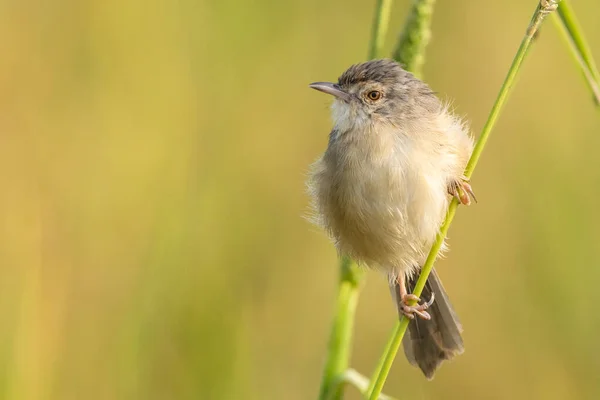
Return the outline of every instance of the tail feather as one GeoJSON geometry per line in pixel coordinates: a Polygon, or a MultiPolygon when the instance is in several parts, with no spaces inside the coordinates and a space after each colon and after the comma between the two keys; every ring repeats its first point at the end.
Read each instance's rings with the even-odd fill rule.
{"type": "MultiPolygon", "coordinates": [[[[408,330],[403,339],[403,345],[406,357],[412,365],[418,366],[428,379],[432,379],[436,370],[444,360],[449,360],[464,351],[463,342],[461,335],[462,328],[438,276],[435,270],[432,270],[421,296],[422,299],[427,300],[431,298],[432,293],[435,293],[435,300],[431,307],[427,310],[431,316],[431,320],[424,320],[417,317],[409,323],[408,330]]],[[[392,293],[400,311],[401,302],[397,280],[391,280],[392,293]]],[[[418,276],[413,276],[407,283],[407,292],[411,293],[416,283],[418,276]]]]}

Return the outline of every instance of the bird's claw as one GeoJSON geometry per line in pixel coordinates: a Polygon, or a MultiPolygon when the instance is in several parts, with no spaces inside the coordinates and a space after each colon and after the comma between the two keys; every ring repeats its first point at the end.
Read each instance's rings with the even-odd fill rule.
{"type": "Polygon", "coordinates": [[[403,315],[410,319],[414,319],[416,315],[425,320],[430,320],[431,318],[430,314],[426,310],[433,304],[435,297],[433,292],[430,300],[422,304],[417,304],[420,302],[420,298],[413,294],[407,294],[402,297],[402,304],[401,311],[403,315]],[[414,305],[409,304],[412,302],[418,303],[414,305]]]}
{"type": "Polygon", "coordinates": [[[458,199],[460,203],[467,206],[471,204],[471,198],[477,203],[477,199],[470,184],[468,180],[464,178],[462,178],[449,183],[448,190],[449,194],[458,199]]]}

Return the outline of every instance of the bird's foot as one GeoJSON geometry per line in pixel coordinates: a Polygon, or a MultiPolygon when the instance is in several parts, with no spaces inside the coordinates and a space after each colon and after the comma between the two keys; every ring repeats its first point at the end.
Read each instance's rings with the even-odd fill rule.
{"type": "Polygon", "coordinates": [[[421,319],[430,320],[431,318],[430,314],[426,311],[433,303],[435,297],[433,291],[430,300],[422,304],[418,304],[421,300],[419,297],[413,294],[406,294],[402,296],[402,304],[401,311],[406,317],[410,319],[414,319],[415,315],[421,318],[421,319]],[[416,303],[415,305],[411,305],[412,301],[416,303]]]}
{"type": "Polygon", "coordinates": [[[471,186],[467,178],[461,178],[451,182],[448,187],[448,193],[459,200],[460,203],[467,206],[471,204],[471,198],[476,202],[478,202],[471,186]]]}

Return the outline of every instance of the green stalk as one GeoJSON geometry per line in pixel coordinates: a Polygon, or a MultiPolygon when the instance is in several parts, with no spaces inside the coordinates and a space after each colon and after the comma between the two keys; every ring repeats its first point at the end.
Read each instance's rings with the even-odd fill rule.
{"type": "Polygon", "coordinates": [[[435,0],[415,0],[411,10],[405,23],[405,27],[399,39],[398,44],[393,53],[393,58],[416,76],[420,77],[422,73],[422,68],[425,58],[425,49],[429,42],[431,37],[431,33],[430,29],[435,0]]]}
{"type": "Polygon", "coordinates": [[[353,264],[352,260],[346,257],[342,257],[340,263],[340,270],[341,270],[335,316],[329,340],[327,360],[325,366],[320,390],[319,399],[322,400],[328,399],[335,400],[341,399],[343,386],[339,384],[335,384],[337,379],[347,370],[349,362],[351,343],[355,312],[360,290],[360,283],[363,273],[357,266],[353,264]]]}
{"type": "MultiPolygon", "coordinates": [[[[484,148],[490,133],[509,94],[525,55],[529,48],[534,35],[538,30],[545,16],[556,9],[556,1],[541,0],[536,9],[519,48],[515,56],[485,125],[472,154],[465,171],[465,177],[470,178],[484,148]]],[[[372,379],[374,381],[373,388],[369,395],[369,400],[376,400],[381,392],[408,325],[409,320],[403,316],[396,324],[387,350],[380,361],[380,367],[372,379]]],[[[420,296],[427,280],[457,209],[458,203],[455,198],[450,205],[445,220],[442,225],[421,272],[413,293],[420,296]]]]}
{"type": "MultiPolygon", "coordinates": [[[[380,374],[386,359],[386,355],[391,352],[392,347],[395,345],[396,331],[395,331],[399,326],[398,322],[395,326],[394,331],[388,340],[385,347],[384,351],[377,364],[373,373],[373,377],[379,376],[380,374]]],[[[369,398],[373,392],[375,387],[376,381],[375,379],[370,379],[368,388],[365,394],[364,398],[369,398]]]]}
{"type": "Polygon", "coordinates": [[[596,105],[600,105],[600,76],[588,45],[576,17],[567,0],[563,0],[558,8],[558,12],[554,15],[553,19],[557,27],[561,32],[574,58],[580,67],[585,80],[593,94],[596,105]]]}
{"type": "Polygon", "coordinates": [[[374,59],[380,56],[382,52],[383,45],[389,24],[389,18],[391,10],[391,6],[392,0],[377,0],[376,3],[375,13],[373,19],[371,39],[369,48],[368,57],[370,59],[374,59]]]}
{"type": "MultiPolygon", "coordinates": [[[[341,400],[343,391],[343,385],[339,379],[348,369],[355,312],[358,300],[363,272],[347,257],[341,257],[339,266],[340,276],[334,321],[331,329],[328,347],[328,352],[319,393],[319,400],[341,400]]],[[[372,34],[367,58],[372,59],[380,56],[388,26],[392,0],[377,0],[373,22],[372,34]]]]}
{"type": "Polygon", "coordinates": [[[564,24],[582,56],[586,64],[592,73],[592,75],[596,81],[600,81],[600,74],[598,71],[590,49],[584,36],[574,12],[567,0],[563,0],[559,5],[557,14],[564,24]]]}

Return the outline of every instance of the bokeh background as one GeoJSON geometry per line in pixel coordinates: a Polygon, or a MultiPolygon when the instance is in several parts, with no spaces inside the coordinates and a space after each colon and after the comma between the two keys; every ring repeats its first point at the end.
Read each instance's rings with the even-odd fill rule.
{"type": "MultiPolygon", "coordinates": [[[[308,212],[304,184],[308,165],[325,149],[329,127],[328,97],[307,88],[311,81],[334,80],[348,65],[366,59],[374,1],[348,0],[316,1],[156,0],[40,1],[0,1],[0,399],[314,399],[317,395],[336,290],[336,253],[324,235],[302,217],[308,212]]],[[[460,210],[450,232],[451,253],[437,265],[465,328],[466,353],[443,367],[430,383],[399,354],[385,391],[401,399],[600,399],[599,284],[600,117],[580,74],[551,21],[547,22],[536,42],[474,176],[479,205],[460,210]]],[[[480,131],[534,8],[535,1],[454,1],[438,1],[424,73],[425,79],[480,131]]],[[[369,376],[394,325],[395,313],[384,278],[370,271],[358,306],[352,366],[369,376]]],[[[572,1],[596,56],[600,58],[599,4],[591,0],[572,1]]],[[[410,1],[395,1],[386,51],[390,50],[405,19],[410,1]]],[[[355,390],[349,387],[347,399],[359,399],[355,390]]]]}

